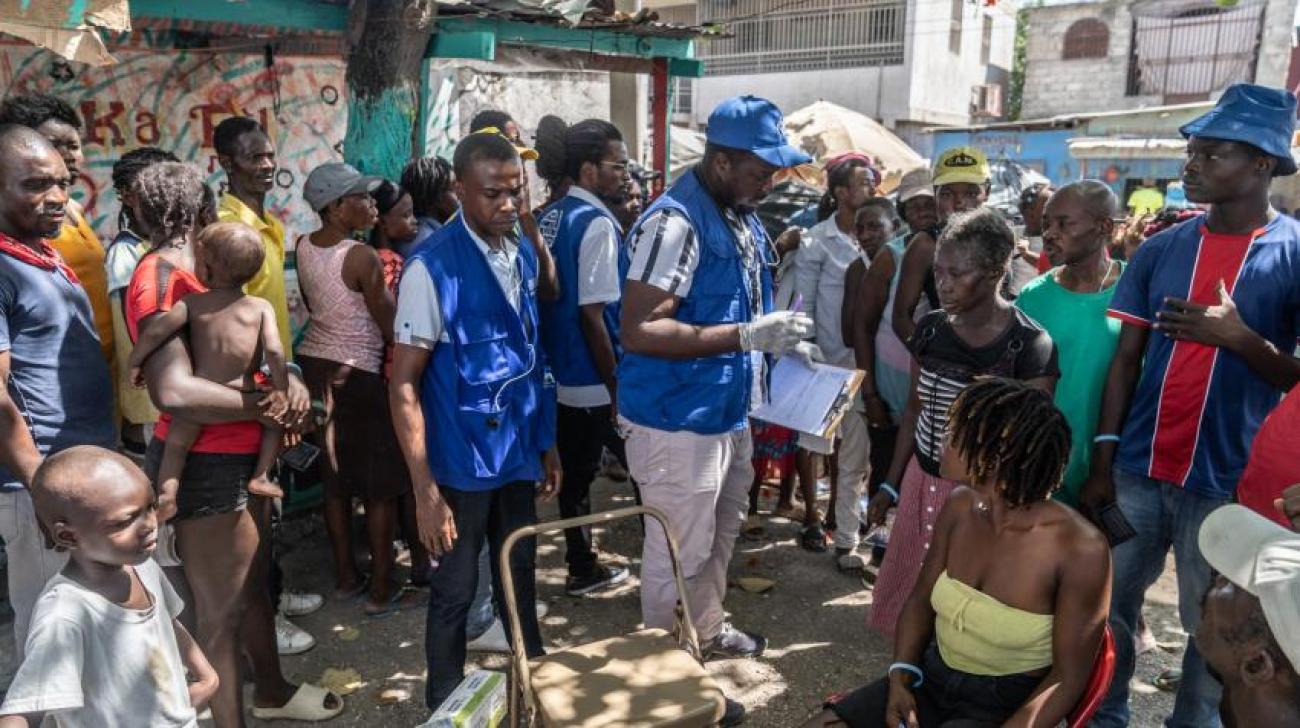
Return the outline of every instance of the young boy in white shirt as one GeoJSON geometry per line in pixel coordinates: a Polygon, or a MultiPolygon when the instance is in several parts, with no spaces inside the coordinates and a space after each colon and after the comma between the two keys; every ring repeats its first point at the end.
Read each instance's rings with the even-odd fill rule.
{"type": "Polygon", "coordinates": [[[143,473],[124,456],[98,447],[80,445],[48,457],[34,475],[31,493],[42,530],[58,549],[69,551],[69,564],[49,581],[36,605],[26,643],[25,657],[0,708],[0,728],[38,727],[48,715],[61,728],[117,726],[196,727],[196,711],[217,689],[217,675],[193,639],[177,619],[184,606],[152,558],[157,542],[156,497],[143,473]]]}

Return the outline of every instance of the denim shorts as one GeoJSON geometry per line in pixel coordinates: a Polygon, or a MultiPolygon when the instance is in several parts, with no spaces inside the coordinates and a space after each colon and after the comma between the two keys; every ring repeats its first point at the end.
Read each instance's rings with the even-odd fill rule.
{"type": "MultiPolygon", "coordinates": [[[[184,520],[245,510],[248,498],[248,483],[259,459],[256,453],[191,453],[187,456],[177,493],[177,512],[174,520],[184,520]]],[[[144,471],[156,488],[164,447],[163,440],[153,439],[146,450],[144,471]]]]}

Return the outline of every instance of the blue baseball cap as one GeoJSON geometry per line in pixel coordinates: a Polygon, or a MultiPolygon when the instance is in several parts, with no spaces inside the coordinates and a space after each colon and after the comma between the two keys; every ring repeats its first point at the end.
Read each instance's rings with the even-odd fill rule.
{"type": "Polygon", "coordinates": [[[764,161],[780,168],[787,168],[811,162],[812,158],[796,147],[790,144],[783,130],[783,117],[776,105],[765,99],[750,95],[745,95],[724,100],[714,110],[707,121],[706,138],[708,142],[727,148],[751,152],[764,161]]]}
{"type": "Polygon", "coordinates": [[[1297,99],[1290,91],[1251,84],[1240,83],[1229,87],[1212,110],[1182,126],[1179,131],[1185,138],[1196,137],[1234,141],[1252,145],[1279,161],[1274,173],[1279,176],[1287,176],[1296,173],[1297,167],[1290,150],[1295,130],[1297,99]]]}

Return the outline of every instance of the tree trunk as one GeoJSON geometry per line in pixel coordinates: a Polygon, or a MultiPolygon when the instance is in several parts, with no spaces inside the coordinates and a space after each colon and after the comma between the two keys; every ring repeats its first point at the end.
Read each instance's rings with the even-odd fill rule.
{"type": "Polygon", "coordinates": [[[363,172],[395,180],[410,157],[418,134],[420,77],[423,56],[433,30],[436,10],[434,0],[353,0],[349,20],[346,77],[348,96],[348,124],[343,146],[345,160],[363,172]]]}

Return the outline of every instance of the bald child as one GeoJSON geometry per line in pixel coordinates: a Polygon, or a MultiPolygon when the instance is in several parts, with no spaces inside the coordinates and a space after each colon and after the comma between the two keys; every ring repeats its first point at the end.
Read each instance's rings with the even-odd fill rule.
{"type": "MultiPolygon", "coordinates": [[[[273,419],[281,417],[287,408],[288,377],[283,345],[278,332],[274,309],[265,299],[244,294],[242,287],[260,271],[266,254],[259,233],[242,223],[227,222],[207,226],[194,242],[195,276],[208,290],[187,295],[140,333],[129,361],[132,379],[136,386],[144,386],[142,368],[147,358],[178,333],[188,330],[189,351],[195,376],[248,392],[258,390],[256,376],[264,363],[269,368],[272,391],[266,417],[273,419]]],[[[165,522],[177,514],[178,487],[188,453],[201,433],[201,425],[181,419],[172,419],[158,473],[159,517],[165,522]]],[[[271,497],[281,497],[283,493],[267,476],[278,454],[282,430],[264,425],[257,464],[247,486],[249,494],[271,497]]],[[[192,507],[181,508],[181,518],[203,514],[192,507]]]]}
{"type": "Polygon", "coordinates": [[[30,489],[41,529],[57,549],[70,553],[67,565],[49,581],[35,606],[23,661],[0,709],[0,728],[39,726],[47,714],[62,728],[117,726],[195,726],[197,709],[216,691],[217,675],[178,617],[184,606],[153,559],[158,527],[153,490],[142,471],[122,455],[97,447],[80,445],[49,456],[37,470],[30,489]]]}

